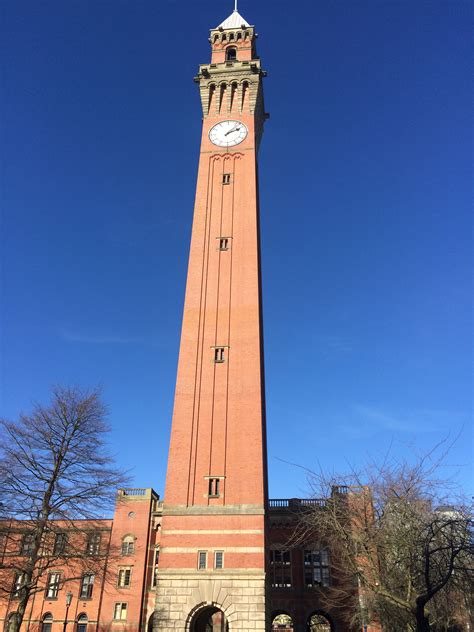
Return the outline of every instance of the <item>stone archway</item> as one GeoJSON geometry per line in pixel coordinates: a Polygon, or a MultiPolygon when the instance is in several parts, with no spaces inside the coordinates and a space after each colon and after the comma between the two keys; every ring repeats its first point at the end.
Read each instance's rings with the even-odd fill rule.
{"type": "Polygon", "coordinates": [[[227,619],[223,611],[216,606],[213,605],[198,609],[191,619],[189,628],[190,632],[229,632],[229,627],[227,619]]]}
{"type": "Polygon", "coordinates": [[[330,619],[326,613],[322,613],[320,610],[311,614],[308,618],[307,622],[307,626],[308,632],[333,632],[334,628],[330,619]]]}

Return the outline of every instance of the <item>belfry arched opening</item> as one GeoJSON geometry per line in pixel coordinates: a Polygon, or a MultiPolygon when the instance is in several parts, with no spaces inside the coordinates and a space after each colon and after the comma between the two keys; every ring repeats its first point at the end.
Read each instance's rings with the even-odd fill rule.
{"type": "Polygon", "coordinates": [[[227,620],[224,613],[218,608],[214,606],[210,606],[198,611],[194,616],[191,622],[190,632],[228,632],[229,628],[227,620]]]}

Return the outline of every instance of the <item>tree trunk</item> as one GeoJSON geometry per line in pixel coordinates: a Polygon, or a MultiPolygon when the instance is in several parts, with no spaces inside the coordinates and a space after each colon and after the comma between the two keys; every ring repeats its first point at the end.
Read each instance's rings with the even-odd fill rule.
{"type": "Polygon", "coordinates": [[[416,617],[416,632],[430,632],[430,626],[428,617],[425,614],[425,604],[421,602],[417,602],[415,615],[416,617]]]}

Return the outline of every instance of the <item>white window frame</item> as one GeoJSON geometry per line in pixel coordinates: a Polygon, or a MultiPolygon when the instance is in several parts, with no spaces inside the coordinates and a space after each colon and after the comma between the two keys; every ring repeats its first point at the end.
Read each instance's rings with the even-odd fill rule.
{"type": "Polygon", "coordinates": [[[214,552],[214,567],[216,570],[220,570],[224,569],[224,552],[223,550],[219,550],[214,552]],[[218,555],[220,555],[221,563],[220,567],[217,564],[218,555]]]}
{"type": "Polygon", "coordinates": [[[208,564],[208,551],[207,551],[202,550],[198,551],[198,557],[197,564],[198,570],[207,570],[208,564]],[[201,556],[204,556],[204,566],[201,566],[201,556]]]}
{"type": "Polygon", "coordinates": [[[123,621],[127,619],[128,602],[115,602],[114,605],[114,621],[123,621]],[[117,614],[118,612],[119,616],[117,618],[117,614]]]}

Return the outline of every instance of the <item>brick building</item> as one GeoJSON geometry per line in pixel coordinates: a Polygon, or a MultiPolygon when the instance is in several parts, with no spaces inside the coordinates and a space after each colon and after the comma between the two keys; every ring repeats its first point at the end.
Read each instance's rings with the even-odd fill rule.
{"type": "MultiPolygon", "coordinates": [[[[63,529],[60,522],[55,524],[54,535],[49,541],[50,552],[55,557],[36,593],[31,599],[22,626],[24,632],[102,632],[112,630],[119,632],[151,632],[155,609],[160,616],[161,609],[156,594],[163,514],[163,503],[152,489],[119,489],[114,518],[77,523],[74,531],[63,529]],[[74,552],[84,552],[85,560],[74,562],[74,552]]],[[[329,549],[319,550],[310,542],[288,548],[288,542],[301,508],[324,504],[323,500],[270,499],[268,503],[269,522],[267,563],[268,603],[271,624],[268,629],[301,632],[341,632],[347,628],[338,615],[324,611],[319,594],[335,580],[331,571],[329,549]]],[[[0,525],[1,533],[10,535],[1,539],[0,563],[28,555],[28,531],[22,523],[0,525]]],[[[7,631],[9,618],[16,609],[19,578],[12,572],[6,591],[0,594],[0,629],[7,631]]],[[[201,551],[212,564],[213,577],[225,576],[225,559],[219,547],[210,546],[201,551]]],[[[201,569],[210,586],[209,571],[201,569]]]]}

